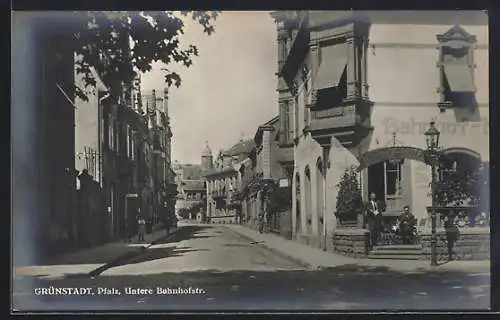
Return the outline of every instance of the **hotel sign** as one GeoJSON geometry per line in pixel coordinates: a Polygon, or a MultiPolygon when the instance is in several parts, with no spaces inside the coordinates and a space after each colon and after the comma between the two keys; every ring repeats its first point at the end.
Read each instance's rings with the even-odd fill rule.
{"type": "Polygon", "coordinates": [[[387,147],[373,150],[365,153],[358,158],[360,164],[357,170],[360,171],[365,168],[377,163],[384,161],[395,160],[409,159],[418,161],[425,162],[425,150],[419,148],[409,147],[387,147]]]}

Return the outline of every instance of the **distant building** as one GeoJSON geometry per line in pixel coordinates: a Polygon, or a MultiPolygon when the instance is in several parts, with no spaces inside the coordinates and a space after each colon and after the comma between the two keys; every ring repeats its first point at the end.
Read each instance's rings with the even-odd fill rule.
{"type": "MultiPolygon", "coordinates": [[[[174,166],[175,176],[177,187],[177,201],[175,206],[176,216],[182,210],[190,209],[204,202],[205,186],[202,175],[202,166],[193,164],[183,164],[175,163],[174,166]]],[[[196,213],[193,212],[189,219],[196,219],[196,213]]]]}
{"type": "Polygon", "coordinates": [[[207,216],[211,223],[236,223],[241,215],[241,207],[233,205],[233,196],[237,194],[241,186],[241,175],[238,170],[241,163],[249,157],[255,145],[253,140],[241,140],[229,149],[220,152],[214,164],[213,169],[205,174],[207,189],[206,193],[207,209],[207,216]]]}
{"type": "Polygon", "coordinates": [[[283,151],[280,147],[279,141],[280,135],[280,117],[277,116],[259,127],[254,137],[254,142],[255,146],[248,158],[240,164],[237,169],[242,181],[239,197],[241,202],[242,215],[244,222],[254,228],[258,228],[259,216],[261,213],[265,221],[271,232],[277,233],[289,238],[291,237],[292,226],[291,215],[291,189],[288,183],[290,179],[290,173],[282,165],[283,159],[283,151]],[[265,184],[272,186],[272,198],[267,199],[265,184]]]}

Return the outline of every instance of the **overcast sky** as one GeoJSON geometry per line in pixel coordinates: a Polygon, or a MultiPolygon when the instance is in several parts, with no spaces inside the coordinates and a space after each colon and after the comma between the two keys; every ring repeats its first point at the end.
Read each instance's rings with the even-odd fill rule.
{"type": "MultiPolygon", "coordinates": [[[[169,111],[173,129],[172,160],[177,160],[182,163],[200,163],[200,155],[207,140],[214,154],[221,149],[227,149],[237,142],[241,137],[250,138],[255,134],[257,127],[278,114],[276,71],[277,61],[276,26],[270,15],[265,12],[226,12],[219,16],[215,24],[216,32],[209,36],[203,33],[201,27],[190,21],[186,24],[185,34],[182,40],[184,44],[194,44],[198,46],[199,54],[190,68],[169,67],[178,71],[182,78],[183,82],[180,88],[170,88],[169,111]]],[[[149,94],[152,89],[162,92],[165,85],[160,65],[155,65],[152,71],[142,76],[142,91],[149,94]]]]}

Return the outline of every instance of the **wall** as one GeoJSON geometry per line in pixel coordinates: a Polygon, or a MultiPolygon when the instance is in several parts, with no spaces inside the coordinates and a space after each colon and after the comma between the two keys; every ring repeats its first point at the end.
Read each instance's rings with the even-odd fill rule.
{"type": "MultiPolygon", "coordinates": [[[[458,240],[455,242],[453,247],[454,259],[459,260],[490,260],[490,230],[481,228],[467,228],[465,229],[461,229],[458,240]]],[[[447,238],[445,232],[438,232],[437,253],[437,257],[438,261],[446,261],[448,258],[447,238]]],[[[426,233],[421,235],[422,250],[420,259],[430,260],[431,254],[431,234],[426,233]]]]}
{"type": "MultiPolygon", "coordinates": [[[[99,107],[97,91],[88,94],[88,101],[84,101],[77,97],[75,99],[75,169],[81,171],[86,168],[86,156],[85,154],[86,148],[90,148],[97,154],[100,152],[99,143],[99,123],[100,119],[99,114],[99,107]]],[[[99,155],[96,155],[95,161],[96,163],[96,174],[90,171],[89,174],[94,175],[95,181],[100,181],[99,155]]],[[[75,73],[75,81],[76,85],[81,87],[84,86],[82,76],[75,73]]]]}
{"type": "Polygon", "coordinates": [[[467,31],[477,37],[478,47],[473,54],[477,66],[475,70],[476,98],[479,105],[478,114],[472,114],[466,110],[447,110],[442,114],[437,106],[439,95],[437,91],[439,84],[438,69],[436,65],[438,57],[436,34],[444,33],[453,26],[449,25],[372,25],[370,33],[370,43],[375,46],[374,50],[368,49],[368,79],[370,99],[375,102],[372,112],[372,124],[376,127],[368,149],[380,147],[391,140],[392,133],[396,132],[398,139],[402,144],[425,148],[425,141],[423,134],[430,120],[435,119],[437,128],[441,131],[441,144],[444,148],[456,146],[469,148],[480,153],[484,160],[489,161],[489,97],[488,34],[486,26],[461,26],[467,31]],[[462,122],[462,118],[468,118],[470,122],[462,122]],[[415,47],[410,47],[403,45],[410,43],[415,47]]]}
{"type": "MultiPolygon", "coordinates": [[[[370,137],[364,141],[361,147],[363,152],[391,145],[393,139],[391,134],[396,133],[396,144],[426,149],[424,134],[431,120],[436,120],[436,126],[441,133],[440,144],[443,148],[464,147],[480,153],[483,161],[489,161],[489,108],[488,31],[486,26],[461,26],[468,32],[477,37],[477,48],[473,54],[477,66],[475,70],[476,98],[479,106],[475,112],[471,112],[466,109],[458,110],[449,109],[442,113],[437,106],[440,99],[437,89],[439,85],[439,75],[437,66],[438,56],[436,34],[441,34],[449,30],[453,25],[376,25],[371,26],[370,43],[375,48],[369,48],[367,56],[369,93],[370,98],[375,103],[372,109],[372,124],[375,129],[370,137]],[[470,120],[462,123],[463,117],[470,120]]],[[[429,195],[430,169],[422,163],[411,161],[413,187],[411,196],[413,200],[411,205],[416,216],[420,218],[427,216],[425,207],[432,203],[429,195]]]]}

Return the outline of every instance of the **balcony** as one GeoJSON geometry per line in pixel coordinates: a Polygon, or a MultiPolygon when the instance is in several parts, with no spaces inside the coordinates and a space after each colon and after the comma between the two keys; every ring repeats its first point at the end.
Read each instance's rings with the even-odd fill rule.
{"type": "Polygon", "coordinates": [[[225,198],[226,196],[225,192],[221,190],[215,190],[211,192],[212,198],[215,199],[225,198]]]}
{"type": "Polygon", "coordinates": [[[346,148],[357,144],[363,138],[367,136],[371,129],[370,112],[369,102],[365,101],[357,101],[359,102],[318,110],[310,109],[310,120],[306,130],[310,131],[313,138],[321,145],[330,145],[331,136],[336,137],[346,148]]]}

